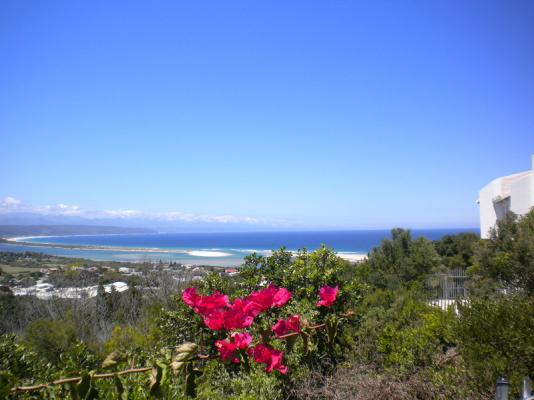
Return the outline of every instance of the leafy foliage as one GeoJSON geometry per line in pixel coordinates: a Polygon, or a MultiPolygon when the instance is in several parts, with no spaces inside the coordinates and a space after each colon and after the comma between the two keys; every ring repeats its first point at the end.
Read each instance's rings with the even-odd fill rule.
{"type": "Polygon", "coordinates": [[[486,279],[490,283],[495,283],[499,289],[523,290],[530,294],[534,294],[534,209],[531,212],[519,218],[511,213],[497,223],[496,227],[490,231],[490,239],[482,242],[478,249],[476,263],[472,270],[473,274],[482,281],[486,279]]]}
{"type": "Polygon", "coordinates": [[[380,246],[372,250],[369,255],[368,259],[363,265],[360,272],[365,280],[375,287],[383,289],[395,290],[397,288],[409,285],[421,285],[424,281],[434,270],[440,266],[440,257],[431,242],[422,237],[412,240],[410,231],[396,228],[392,230],[392,239],[383,241],[380,246]]]}
{"type": "Polygon", "coordinates": [[[434,246],[441,259],[442,264],[449,269],[457,269],[455,268],[467,269],[473,265],[476,248],[479,242],[479,237],[473,233],[460,233],[456,235],[446,235],[439,240],[434,242],[434,246]]]}
{"type": "Polygon", "coordinates": [[[61,361],[62,354],[66,354],[73,350],[76,340],[76,336],[74,328],[68,324],[56,321],[42,320],[37,320],[29,325],[26,331],[25,340],[31,348],[35,349],[42,357],[53,364],[58,365],[61,361]]]}
{"type": "Polygon", "coordinates": [[[498,376],[507,376],[515,388],[519,387],[522,376],[531,374],[534,369],[534,341],[531,336],[534,329],[534,298],[520,294],[508,296],[500,296],[492,299],[482,298],[473,298],[469,305],[460,306],[460,316],[456,325],[456,330],[461,346],[462,354],[469,366],[473,369],[480,387],[484,387],[492,384],[498,376]]]}
{"type": "MultiPolygon", "coordinates": [[[[238,275],[233,277],[212,273],[194,283],[195,293],[209,303],[185,305],[177,291],[170,296],[148,304],[142,290],[127,294],[101,293],[95,298],[99,317],[81,313],[87,320],[82,329],[73,325],[75,314],[64,313],[58,320],[43,320],[30,324],[24,336],[6,335],[0,337],[0,392],[5,396],[10,387],[49,381],[60,377],[81,376],[82,380],[71,385],[52,386],[41,392],[41,398],[174,399],[355,399],[389,398],[406,399],[490,399],[496,377],[507,374],[516,388],[521,375],[534,372],[534,345],[532,339],[534,305],[532,287],[532,239],[534,235],[533,213],[521,218],[510,216],[499,224],[489,240],[481,241],[471,234],[449,235],[434,243],[422,238],[413,240],[409,231],[398,229],[392,230],[392,237],[371,252],[367,261],[356,265],[342,260],[330,249],[324,246],[312,252],[303,249],[294,255],[282,248],[269,256],[254,255],[247,257],[238,275]],[[471,279],[471,297],[445,311],[429,305],[425,284],[434,273],[454,268],[469,268],[471,279]],[[214,309],[223,313],[245,310],[235,305],[268,288],[269,283],[288,290],[292,297],[281,306],[265,307],[249,323],[237,318],[238,330],[224,322],[217,330],[206,326],[206,318],[214,309]],[[104,326],[112,321],[108,336],[95,339],[90,324],[95,322],[104,326]],[[99,373],[111,374],[144,365],[140,372],[99,379],[99,373]],[[128,311],[127,304],[137,309],[128,311]],[[211,297],[217,291],[223,294],[211,297]]],[[[29,393],[6,395],[13,398],[31,398],[29,393]]]]}

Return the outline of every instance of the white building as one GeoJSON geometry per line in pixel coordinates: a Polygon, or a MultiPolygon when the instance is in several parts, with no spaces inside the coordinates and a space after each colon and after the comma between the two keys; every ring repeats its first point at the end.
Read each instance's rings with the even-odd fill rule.
{"type": "MultiPolygon", "coordinates": [[[[95,297],[98,292],[98,286],[78,287],[74,287],[54,288],[51,284],[38,281],[36,285],[24,288],[13,288],[12,290],[14,295],[19,296],[25,296],[32,295],[42,299],[49,299],[54,297],[75,299],[78,298],[88,298],[95,297]]],[[[113,289],[117,292],[123,292],[129,289],[126,282],[115,282],[110,284],[104,285],[104,289],[106,293],[110,293],[113,289]]]]}
{"type": "Polygon", "coordinates": [[[534,156],[533,154],[531,170],[502,177],[493,180],[479,192],[479,197],[478,201],[480,208],[480,229],[482,238],[488,238],[490,229],[495,226],[496,222],[504,216],[507,212],[511,211],[518,215],[526,214],[534,205],[534,156]]]}

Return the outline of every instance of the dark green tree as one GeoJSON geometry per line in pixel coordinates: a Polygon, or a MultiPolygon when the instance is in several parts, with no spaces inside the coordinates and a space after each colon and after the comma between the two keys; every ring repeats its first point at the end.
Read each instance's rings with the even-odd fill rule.
{"type": "Polygon", "coordinates": [[[74,328],[64,321],[52,321],[43,319],[32,322],[26,329],[25,336],[25,340],[32,349],[50,362],[56,365],[60,364],[62,356],[72,350],[76,342],[76,336],[74,328]]]}
{"type": "Polygon", "coordinates": [[[496,285],[497,289],[522,290],[530,294],[534,294],[534,209],[520,218],[511,213],[497,223],[496,227],[491,230],[489,239],[482,241],[477,251],[475,265],[472,269],[472,274],[482,282],[488,279],[496,285]]]}
{"type": "Polygon", "coordinates": [[[423,237],[413,240],[410,231],[398,228],[392,230],[392,239],[382,241],[381,245],[373,249],[370,253],[367,261],[362,264],[360,268],[360,274],[372,285],[378,288],[389,289],[394,289],[405,286],[415,284],[422,284],[429,275],[432,272],[440,266],[441,260],[432,243],[423,237]]]}
{"type": "Polygon", "coordinates": [[[461,233],[454,235],[447,235],[440,239],[434,242],[434,246],[438,254],[440,255],[443,265],[450,269],[461,268],[466,269],[473,265],[476,247],[480,239],[479,236],[473,233],[461,233]]]}

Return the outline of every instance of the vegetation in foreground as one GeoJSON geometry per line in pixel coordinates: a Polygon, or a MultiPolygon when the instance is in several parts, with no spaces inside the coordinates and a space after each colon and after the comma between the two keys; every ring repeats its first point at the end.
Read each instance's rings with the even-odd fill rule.
{"type": "MultiPolygon", "coordinates": [[[[123,293],[101,293],[93,299],[66,301],[48,300],[15,331],[5,333],[0,339],[0,395],[9,398],[65,398],[146,399],[150,398],[251,399],[491,399],[496,379],[503,374],[510,380],[512,390],[518,390],[521,376],[534,374],[534,252],[534,212],[518,219],[512,215],[500,222],[489,239],[483,241],[470,234],[449,236],[435,242],[411,238],[409,231],[398,229],[392,230],[392,237],[371,252],[367,261],[356,265],[345,262],[326,247],[310,252],[303,250],[294,258],[282,248],[268,257],[251,255],[237,276],[226,277],[213,272],[195,283],[177,283],[172,289],[151,296],[134,287],[123,293]],[[429,285],[435,276],[459,268],[468,271],[470,297],[445,311],[429,305],[429,285]],[[272,296],[268,308],[237,313],[244,319],[226,326],[227,317],[218,322],[216,312],[233,312],[268,292],[282,290],[277,304],[272,296]],[[52,381],[59,378],[82,376],[81,381],[29,392],[12,392],[10,388],[52,381]],[[94,379],[95,375],[127,370],[133,367],[146,367],[146,371],[118,376],[111,379],[94,379]],[[257,346],[269,347],[269,351],[256,355],[257,346]],[[328,300],[324,294],[335,289],[336,295],[328,300]]],[[[0,296],[0,321],[7,315],[28,312],[20,304],[27,300],[2,292],[0,296]]]]}

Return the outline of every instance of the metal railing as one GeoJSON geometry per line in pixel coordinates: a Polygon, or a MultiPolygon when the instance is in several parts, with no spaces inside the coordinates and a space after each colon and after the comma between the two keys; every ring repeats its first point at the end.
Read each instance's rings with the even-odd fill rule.
{"type": "MultiPolygon", "coordinates": [[[[509,384],[506,378],[502,377],[498,379],[496,386],[496,393],[495,400],[509,400],[509,384]]],[[[534,396],[532,390],[532,380],[526,376],[523,378],[521,394],[518,400],[534,400],[534,396]]]]}
{"type": "Polygon", "coordinates": [[[447,273],[437,274],[429,278],[426,283],[425,288],[429,298],[429,304],[444,309],[455,305],[457,301],[461,301],[467,298],[468,294],[467,284],[469,277],[468,277],[465,269],[458,268],[448,271],[447,273]]]}

